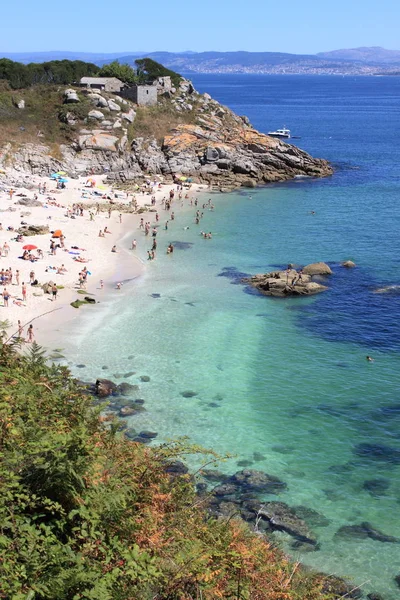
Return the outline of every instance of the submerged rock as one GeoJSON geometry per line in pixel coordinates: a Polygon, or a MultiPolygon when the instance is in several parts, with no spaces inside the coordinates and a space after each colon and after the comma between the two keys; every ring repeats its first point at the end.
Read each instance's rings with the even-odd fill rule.
{"type": "Polygon", "coordinates": [[[194,397],[198,395],[198,393],[193,391],[187,390],[189,391],[184,391],[180,393],[181,396],[185,398],[190,398],[194,397]]]}
{"type": "Polygon", "coordinates": [[[305,521],[298,517],[293,509],[283,502],[269,502],[260,507],[258,514],[260,517],[266,519],[270,524],[273,530],[282,531],[287,533],[301,542],[314,546],[318,545],[316,537],[309,528],[305,521]]]}
{"type": "Polygon", "coordinates": [[[368,459],[372,461],[382,462],[386,462],[394,464],[400,464],[400,450],[387,446],[383,444],[371,443],[360,443],[354,448],[354,452],[360,457],[368,459]]]}
{"type": "Polygon", "coordinates": [[[332,597],[338,599],[343,598],[355,600],[362,598],[363,594],[359,587],[352,585],[341,578],[337,577],[333,575],[329,575],[328,577],[324,575],[323,579],[323,583],[322,587],[321,592],[325,594],[332,594],[332,597]]]}
{"type": "Polygon", "coordinates": [[[390,485],[390,480],[383,478],[375,478],[377,479],[366,480],[363,485],[363,489],[369,492],[373,497],[378,497],[384,494],[388,489],[390,485]]]}
{"type": "Polygon", "coordinates": [[[287,486],[286,482],[281,481],[278,477],[270,475],[264,472],[250,469],[240,471],[234,474],[229,480],[233,484],[240,487],[243,492],[259,492],[269,494],[276,494],[284,490],[287,486]]]}
{"type": "Polygon", "coordinates": [[[365,539],[369,538],[384,543],[400,543],[400,539],[392,536],[387,535],[376,529],[368,522],[364,522],[358,525],[349,525],[343,526],[336,532],[335,537],[345,540],[354,539],[365,539]]]}
{"type": "Polygon", "coordinates": [[[311,527],[327,527],[331,522],[327,517],[315,510],[311,508],[301,505],[292,507],[297,516],[305,521],[311,527]]]}

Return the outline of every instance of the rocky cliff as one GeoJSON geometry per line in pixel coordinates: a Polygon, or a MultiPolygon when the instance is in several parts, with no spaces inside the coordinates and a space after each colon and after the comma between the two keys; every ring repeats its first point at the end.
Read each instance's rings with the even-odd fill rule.
{"type": "MultiPolygon", "coordinates": [[[[332,167],[324,160],[316,159],[294,146],[260,133],[253,128],[246,117],[240,117],[205,94],[199,94],[188,80],[183,80],[177,90],[167,80],[158,83],[158,102],[156,106],[139,108],[126,98],[98,91],[69,89],[59,91],[60,103],[56,115],[48,117],[60,120],[68,136],[59,143],[57,152],[46,143],[45,134],[38,142],[4,144],[0,152],[0,166],[6,166],[17,176],[19,172],[47,175],[56,170],[66,170],[71,177],[93,173],[107,173],[109,180],[119,182],[133,181],[151,175],[175,176],[180,175],[190,176],[195,181],[208,183],[223,189],[287,180],[299,176],[323,177],[332,174],[332,167]]],[[[22,107],[15,106],[16,111],[30,110],[23,102],[22,107]]]]}

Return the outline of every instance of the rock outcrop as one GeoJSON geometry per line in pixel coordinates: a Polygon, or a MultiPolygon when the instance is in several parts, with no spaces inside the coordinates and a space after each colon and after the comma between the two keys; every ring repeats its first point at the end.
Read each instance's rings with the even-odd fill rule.
{"type": "Polygon", "coordinates": [[[319,282],[312,281],[313,275],[328,274],[332,273],[331,269],[324,263],[316,263],[304,267],[303,270],[298,271],[290,267],[285,270],[269,272],[269,273],[255,275],[249,278],[244,278],[242,281],[259,290],[262,294],[270,296],[283,297],[311,295],[321,293],[329,288],[319,282]]]}
{"type": "Polygon", "coordinates": [[[295,146],[256,131],[246,117],[238,116],[207,94],[198,94],[190,81],[183,79],[178,88],[173,87],[169,77],[163,77],[157,83],[159,103],[157,107],[140,108],[142,117],[146,110],[153,110],[145,117],[150,123],[154,115],[163,121],[162,136],[148,126],[148,136],[142,120],[141,136],[134,136],[138,110],[131,101],[102,91],[80,90],[81,101],[77,90],[71,88],[64,91],[63,102],[70,105],[70,112],[60,111],[59,119],[72,128],[70,136],[74,141],[60,145],[56,160],[45,144],[25,144],[16,151],[10,148],[1,152],[15,171],[46,175],[58,170],[66,170],[72,178],[88,172],[101,173],[107,172],[110,181],[124,182],[159,174],[171,179],[175,176],[189,176],[196,182],[207,183],[225,191],[242,186],[254,187],[255,185],[292,179],[298,177],[322,177],[332,174],[332,168],[325,160],[315,159],[295,146]],[[79,102],[79,108],[73,108],[79,102]]]}

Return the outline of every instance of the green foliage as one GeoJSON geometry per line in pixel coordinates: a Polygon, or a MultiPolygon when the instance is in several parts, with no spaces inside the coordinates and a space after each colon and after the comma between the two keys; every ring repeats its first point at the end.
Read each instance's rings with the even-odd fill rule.
{"type": "Polygon", "coordinates": [[[166,76],[170,76],[173,83],[175,87],[178,87],[180,82],[182,78],[179,74],[165,67],[161,64],[149,58],[144,58],[142,59],[137,59],[135,63],[137,67],[137,73],[140,81],[143,82],[151,81],[152,82],[159,77],[166,76]]]}
{"type": "Polygon", "coordinates": [[[54,84],[63,84],[67,85],[79,81],[82,76],[92,76],[97,74],[99,69],[96,65],[77,60],[75,61],[64,60],[58,61],[58,60],[41,63],[30,63],[26,65],[4,58],[0,59],[0,80],[6,80],[13,89],[20,89],[29,87],[33,85],[54,84]]]}
{"type": "Polygon", "coordinates": [[[115,77],[128,84],[133,84],[137,82],[137,78],[134,70],[127,64],[121,64],[116,60],[112,62],[103,66],[99,71],[98,76],[103,77],[115,77]]]}
{"type": "MultiPolygon", "coordinates": [[[[187,475],[172,477],[165,470],[166,465],[200,449],[182,440],[151,449],[119,437],[117,421],[107,428],[90,398],[84,394],[65,367],[46,364],[45,352],[33,343],[27,356],[16,355],[8,345],[0,346],[0,598],[10,600],[187,600],[198,598],[213,600],[220,598],[235,600],[326,600],[330,597],[321,593],[322,578],[309,575],[294,567],[274,548],[249,532],[240,522],[215,520],[208,517],[195,494],[192,478],[187,475]]],[[[212,463],[218,458],[211,452],[207,452],[212,463]]]]}

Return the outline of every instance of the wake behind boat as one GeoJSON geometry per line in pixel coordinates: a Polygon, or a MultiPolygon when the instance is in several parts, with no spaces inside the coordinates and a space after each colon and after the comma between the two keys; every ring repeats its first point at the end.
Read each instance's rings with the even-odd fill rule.
{"type": "Polygon", "coordinates": [[[274,137],[290,138],[291,137],[290,132],[290,130],[285,128],[278,129],[275,131],[269,131],[267,135],[274,137]]]}

